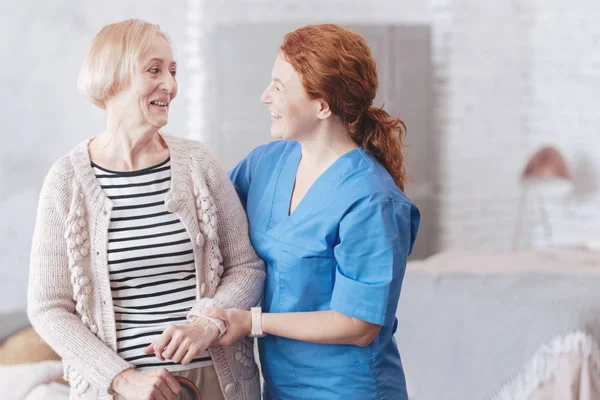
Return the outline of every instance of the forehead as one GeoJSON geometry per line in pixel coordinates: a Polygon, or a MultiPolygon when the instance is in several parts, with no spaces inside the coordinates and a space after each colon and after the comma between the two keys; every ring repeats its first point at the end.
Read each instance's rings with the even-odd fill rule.
{"type": "Polygon", "coordinates": [[[155,58],[159,58],[163,60],[168,64],[175,63],[175,61],[170,43],[163,37],[159,35],[156,36],[152,42],[147,50],[141,55],[140,60],[143,64],[155,58]]]}
{"type": "Polygon", "coordinates": [[[272,79],[279,79],[284,82],[299,80],[299,76],[298,75],[290,63],[286,61],[282,53],[279,53],[274,63],[272,71],[272,79]]]}

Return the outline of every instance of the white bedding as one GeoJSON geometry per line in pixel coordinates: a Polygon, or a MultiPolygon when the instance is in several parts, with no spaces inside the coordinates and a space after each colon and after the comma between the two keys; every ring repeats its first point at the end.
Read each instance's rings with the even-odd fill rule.
{"type": "Polygon", "coordinates": [[[69,397],[69,389],[67,386],[53,382],[55,380],[61,377],[63,372],[61,361],[46,361],[37,363],[6,366],[0,364],[0,399],[5,400],[67,400],[69,397]]]}
{"type": "Polygon", "coordinates": [[[589,333],[595,340],[600,342],[600,252],[573,248],[564,248],[539,252],[503,253],[449,252],[438,254],[426,260],[409,262],[397,311],[398,325],[396,336],[406,374],[414,390],[415,398],[419,400],[482,400],[496,391],[502,383],[514,376],[526,361],[545,343],[560,335],[579,330],[589,333]]]}

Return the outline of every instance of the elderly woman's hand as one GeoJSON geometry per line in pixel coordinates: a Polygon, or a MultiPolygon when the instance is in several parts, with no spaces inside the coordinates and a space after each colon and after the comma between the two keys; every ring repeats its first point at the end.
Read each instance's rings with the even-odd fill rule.
{"type": "Polygon", "coordinates": [[[144,348],[144,353],[148,354],[155,353],[156,357],[161,360],[168,359],[176,363],[180,363],[184,365],[188,364],[198,355],[209,347],[217,338],[219,334],[219,329],[214,323],[207,319],[200,317],[190,324],[182,325],[170,325],[155,342],[144,348]]]}
{"type": "Polygon", "coordinates": [[[243,337],[248,335],[251,333],[252,323],[252,317],[250,311],[238,309],[229,309],[207,308],[203,310],[203,315],[223,320],[227,329],[226,333],[212,344],[214,346],[230,346],[243,337]]]}
{"type": "Polygon", "coordinates": [[[171,400],[183,390],[177,380],[165,369],[161,369],[142,371],[136,371],[132,369],[127,369],[116,376],[112,383],[113,390],[128,400],[141,400],[152,399],[171,400]]]}

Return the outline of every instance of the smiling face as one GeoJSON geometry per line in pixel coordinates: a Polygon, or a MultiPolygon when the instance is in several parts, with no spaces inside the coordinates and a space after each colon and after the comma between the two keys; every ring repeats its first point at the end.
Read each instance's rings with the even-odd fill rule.
{"type": "Polygon", "coordinates": [[[159,34],[153,41],[147,51],[143,53],[135,66],[129,85],[114,96],[107,103],[107,110],[117,117],[125,125],[133,124],[137,126],[150,125],[158,129],[164,127],[168,122],[168,114],[171,102],[176,97],[178,88],[176,77],[176,65],[169,42],[159,34]]]}
{"type": "Polygon", "coordinates": [[[269,106],[269,110],[271,114],[271,135],[276,139],[296,140],[314,131],[319,121],[318,113],[321,105],[319,100],[310,99],[303,86],[300,77],[291,64],[286,61],[284,56],[281,52],[277,57],[272,70],[271,81],[261,97],[261,101],[269,106]]]}

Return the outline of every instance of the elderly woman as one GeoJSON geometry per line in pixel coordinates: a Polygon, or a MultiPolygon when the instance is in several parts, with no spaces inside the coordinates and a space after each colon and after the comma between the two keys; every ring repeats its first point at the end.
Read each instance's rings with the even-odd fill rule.
{"type": "Polygon", "coordinates": [[[258,370],[253,358],[253,342],[246,338],[229,347],[207,347],[226,331],[221,320],[203,316],[201,311],[208,306],[247,308],[257,304],[262,293],[265,271],[249,240],[247,219],[233,186],[213,155],[200,143],[162,134],[159,130],[167,124],[171,103],[177,94],[176,65],[168,38],[157,26],[137,20],[129,20],[105,26],[95,38],[80,72],[79,87],[83,94],[107,113],[106,126],[101,133],[83,142],[53,165],[44,182],[41,192],[31,255],[28,314],[34,327],[62,358],[73,399],[172,399],[181,389],[173,375],[182,375],[192,380],[200,389],[203,399],[256,399],[260,397],[258,370]]]}

